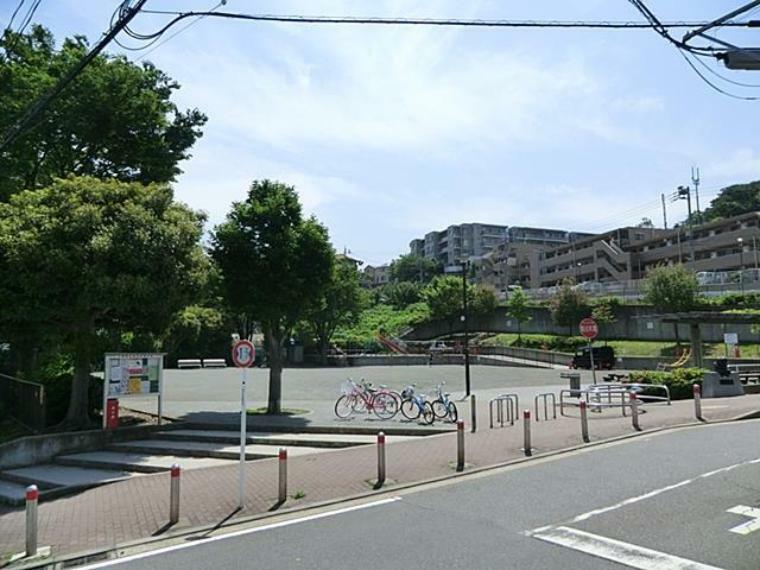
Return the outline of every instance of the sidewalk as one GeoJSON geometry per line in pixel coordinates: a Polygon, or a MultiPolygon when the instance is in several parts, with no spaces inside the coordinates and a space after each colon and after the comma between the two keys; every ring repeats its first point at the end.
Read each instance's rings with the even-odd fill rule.
{"type": "MultiPolygon", "coordinates": [[[[39,510],[39,545],[50,545],[55,556],[108,547],[160,534],[167,523],[169,508],[169,474],[137,476],[125,481],[88,490],[78,495],[41,504],[39,510]]],[[[226,519],[263,513],[273,508],[277,499],[277,459],[250,462],[247,467],[246,510],[237,514],[237,466],[190,470],[182,474],[181,522],[173,530],[220,523],[226,519]]],[[[371,445],[289,458],[289,499],[284,507],[294,507],[371,492],[370,482],[376,475],[376,447],[371,445]],[[303,494],[301,499],[291,498],[303,494]]],[[[387,449],[388,485],[409,483],[453,474],[456,457],[456,434],[450,433],[389,444],[387,449]]],[[[469,468],[489,466],[524,457],[522,419],[511,427],[488,429],[488,401],[479,401],[478,406],[478,433],[469,433],[470,410],[464,402],[459,403],[460,415],[466,422],[466,460],[469,468]]],[[[582,444],[578,409],[571,409],[568,417],[558,416],[558,420],[532,422],[534,456],[582,444]]],[[[659,427],[695,423],[693,402],[689,400],[666,405],[648,405],[639,418],[644,433],[659,427]]],[[[733,418],[760,410],[760,394],[703,401],[703,415],[711,421],[733,418]]],[[[601,414],[589,413],[589,429],[592,442],[635,433],[629,417],[622,417],[619,409],[608,409],[601,414]]],[[[24,511],[20,509],[0,509],[0,556],[24,550],[24,511]]],[[[521,402],[521,408],[532,408],[533,401],[521,402]]]]}

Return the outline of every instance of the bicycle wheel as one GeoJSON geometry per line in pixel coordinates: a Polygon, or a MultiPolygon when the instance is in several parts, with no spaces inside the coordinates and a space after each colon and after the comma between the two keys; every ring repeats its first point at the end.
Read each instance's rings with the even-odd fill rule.
{"type": "Polygon", "coordinates": [[[432,406],[430,402],[425,402],[422,413],[422,417],[424,422],[428,425],[432,425],[435,420],[435,415],[432,406]]]}
{"type": "Polygon", "coordinates": [[[354,405],[353,398],[347,395],[343,395],[339,397],[335,404],[334,410],[337,417],[343,419],[348,418],[354,411],[354,405]]]}
{"type": "Polygon", "coordinates": [[[440,398],[433,401],[431,405],[434,414],[436,418],[441,419],[446,418],[448,411],[446,403],[440,398]]]}
{"type": "Polygon", "coordinates": [[[391,395],[384,393],[380,393],[375,395],[372,401],[372,409],[377,416],[382,419],[392,419],[398,412],[398,403],[391,395]]]}
{"type": "Polygon", "coordinates": [[[409,420],[413,420],[417,419],[420,415],[420,409],[415,402],[411,399],[406,399],[401,402],[400,410],[403,416],[409,420]]]}
{"type": "Polygon", "coordinates": [[[458,416],[458,411],[456,406],[453,401],[452,403],[451,400],[448,404],[448,419],[453,423],[457,422],[458,416]]]}

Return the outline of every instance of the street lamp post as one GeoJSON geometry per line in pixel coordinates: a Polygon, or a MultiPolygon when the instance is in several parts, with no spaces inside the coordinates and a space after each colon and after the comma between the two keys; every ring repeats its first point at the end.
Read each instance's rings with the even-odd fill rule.
{"type": "Polygon", "coordinates": [[[462,262],[461,268],[462,270],[462,283],[463,305],[463,312],[461,316],[461,320],[463,324],[464,338],[465,381],[465,396],[469,396],[471,393],[470,370],[469,347],[469,334],[468,311],[467,275],[469,268],[469,259],[462,262]]]}
{"type": "Polygon", "coordinates": [[[740,285],[741,292],[744,293],[743,269],[744,262],[743,259],[743,237],[736,238],[739,245],[740,265],[739,269],[740,285]]]}

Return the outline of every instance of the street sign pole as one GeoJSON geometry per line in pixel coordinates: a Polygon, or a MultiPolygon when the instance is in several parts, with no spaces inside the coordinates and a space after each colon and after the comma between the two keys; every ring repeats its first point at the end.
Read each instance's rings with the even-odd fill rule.
{"type": "Polygon", "coordinates": [[[595,366],[593,354],[593,348],[592,344],[593,340],[597,336],[599,331],[597,322],[592,318],[585,318],[580,321],[579,327],[581,335],[587,338],[590,361],[590,365],[592,373],[593,383],[595,386],[597,382],[595,366]]]}
{"type": "Polygon", "coordinates": [[[239,509],[243,509],[245,500],[245,469],[247,434],[247,405],[246,398],[247,368],[252,365],[255,359],[255,347],[249,340],[239,340],[233,345],[232,352],[232,359],[234,364],[241,369],[241,401],[240,424],[240,449],[239,472],[239,498],[238,505],[239,509]]]}
{"type": "Polygon", "coordinates": [[[596,385],[597,383],[595,367],[593,353],[592,341],[590,338],[588,341],[588,345],[590,357],[590,363],[592,372],[593,384],[596,385]]]}

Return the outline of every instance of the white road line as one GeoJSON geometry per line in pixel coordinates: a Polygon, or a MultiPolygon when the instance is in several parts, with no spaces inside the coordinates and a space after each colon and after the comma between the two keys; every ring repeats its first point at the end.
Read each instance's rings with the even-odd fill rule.
{"type": "Polygon", "coordinates": [[[78,570],[95,570],[154,556],[226,539],[265,531],[334,516],[360,510],[389,504],[402,499],[397,496],[372,502],[306,516],[301,518],[291,519],[262,526],[210,537],[129,556],[81,567],[78,570]]]}
{"type": "Polygon", "coordinates": [[[727,510],[728,513],[736,514],[752,518],[755,520],[750,521],[729,529],[730,532],[732,532],[743,535],[747,535],[760,529],[760,509],[750,507],[741,505],[738,505],[727,510]]]}
{"type": "Polygon", "coordinates": [[[563,526],[533,534],[535,538],[628,566],[642,570],[721,570],[719,568],[665,553],[601,536],[571,528],[563,526]]]}
{"type": "Polygon", "coordinates": [[[592,517],[612,511],[656,496],[671,490],[690,484],[699,479],[711,477],[717,474],[725,473],[740,467],[760,463],[760,458],[757,458],[704,473],[693,478],[687,479],[671,485],[657,489],[635,497],[632,497],[618,503],[581,514],[572,519],[570,523],[575,523],[587,520],[592,517]]]}

